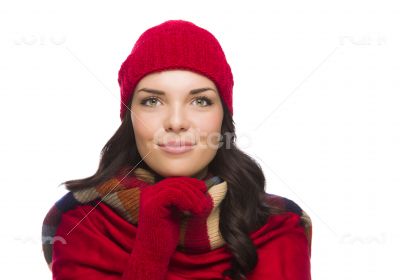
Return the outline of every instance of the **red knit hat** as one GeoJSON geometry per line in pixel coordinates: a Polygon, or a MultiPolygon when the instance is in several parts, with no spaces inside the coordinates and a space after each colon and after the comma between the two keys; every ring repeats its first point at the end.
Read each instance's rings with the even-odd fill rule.
{"type": "Polygon", "coordinates": [[[121,99],[120,118],[123,119],[129,103],[131,99],[137,83],[146,75],[156,71],[160,71],[168,69],[182,69],[196,72],[205,76],[214,82],[217,87],[220,97],[233,116],[232,93],[234,83],[231,69],[227,61],[224,53],[217,39],[208,31],[190,22],[182,20],[168,20],[145,31],[139,38],[135,44],[130,54],[122,64],[118,74],[118,82],[120,87],[121,99]]]}

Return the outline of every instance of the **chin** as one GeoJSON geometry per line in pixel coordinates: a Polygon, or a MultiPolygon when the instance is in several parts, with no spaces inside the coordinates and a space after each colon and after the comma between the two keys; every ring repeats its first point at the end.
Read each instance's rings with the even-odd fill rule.
{"type": "Polygon", "coordinates": [[[178,169],[174,170],[164,170],[164,172],[162,172],[166,175],[163,177],[169,176],[167,177],[174,176],[189,176],[194,172],[192,172],[188,170],[181,170],[178,169]]]}
{"type": "Polygon", "coordinates": [[[174,168],[173,164],[172,166],[171,164],[170,167],[166,169],[167,168],[162,167],[158,168],[154,168],[152,167],[153,170],[163,177],[182,176],[192,177],[193,176],[197,174],[197,173],[192,170],[188,170],[186,167],[185,169],[179,168],[174,168]]]}

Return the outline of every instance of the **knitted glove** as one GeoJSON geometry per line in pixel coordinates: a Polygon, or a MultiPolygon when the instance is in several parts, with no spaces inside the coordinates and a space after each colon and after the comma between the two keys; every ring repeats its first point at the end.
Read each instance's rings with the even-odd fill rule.
{"type": "Polygon", "coordinates": [[[165,276],[168,269],[169,260],[174,253],[179,242],[180,223],[183,213],[187,211],[191,212],[194,216],[207,216],[211,212],[213,204],[211,197],[207,192],[207,187],[204,181],[195,178],[179,176],[181,177],[169,177],[142,189],[140,195],[138,227],[134,247],[129,259],[128,266],[123,275],[122,280],[142,280],[146,279],[157,280],[165,279],[165,276]]]}

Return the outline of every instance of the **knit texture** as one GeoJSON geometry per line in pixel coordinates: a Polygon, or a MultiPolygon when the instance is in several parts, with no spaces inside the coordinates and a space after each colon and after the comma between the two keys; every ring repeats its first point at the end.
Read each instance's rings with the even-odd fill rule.
{"type": "Polygon", "coordinates": [[[182,20],[168,20],[145,31],[137,40],[130,54],[122,64],[118,74],[118,81],[120,88],[121,99],[120,116],[122,120],[128,108],[128,104],[134,93],[135,88],[137,84],[144,76],[153,72],[161,71],[170,69],[180,69],[189,70],[205,76],[214,82],[218,90],[219,95],[228,108],[232,116],[233,114],[233,106],[232,93],[234,84],[233,75],[222,48],[215,36],[205,29],[198,26],[191,22],[182,20]]]}
{"type": "MultiPolygon", "coordinates": [[[[96,205],[100,203],[105,203],[131,224],[138,225],[139,203],[140,191],[144,188],[155,183],[155,174],[143,168],[137,168],[133,170],[134,176],[124,178],[129,171],[128,169],[124,169],[118,175],[98,186],[76,191],[71,191],[66,194],[53,205],[47,214],[43,222],[42,233],[42,243],[44,255],[47,263],[51,267],[52,255],[52,245],[59,237],[55,236],[62,214],[80,205],[88,204],[92,205],[96,205]]],[[[227,185],[219,176],[214,176],[209,172],[204,179],[213,202],[213,209],[208,217],[202,221],[197,218],[192,218],[189,212],[182,221],[180,232],[180,242],[177,249],[184,252],[197,253],[206,252],[222,246],[225,242],[220,234],[218,229],[219,221],[219,204],[226,195],[227,185]]],[[[75,230],[71,227],[71,231],[75,230]]]]}
{"type": "MultiPolygon", "coordinates": [[[[67,193],[51,207],[44,220],[42,229],[43,253],[55,280],[66,279],[92,279],[101,280],[120,279],[124,272],[124,279],[148,280],[163,279],[171,280],[194,279],[231,279],[221,277],[222,272],[230,267],[231,254],[219,230],[220,205],[227,192],[227,183],[221,178],[210,173],[204,178],[214,204],[212,212],[201,221],[193,219],[189,214],[182,220],[180,231],[180,243],[167,268],[155,264],[147,263],[146,259],[132,253],[139,244],[134,243],[138,222],[139,197],[141,189],[155,183],[156,178],[152,172],[138,167],[133,172],[134,176],[123,178],[128,169],[101,185],[86,189],[67,193]],[[152,269],[138,271],[140,263],[152,269]],[[136,275],[132,279],[129,275],[136,275]],[[52,255],[55,249],[56,255],[52,255]]],[[[257,250],[260,265],[248,276],[249,280],[267,279],[282,280],[310,280],[310,265],[312,232],[311,219],[295,202],[283,197],[266,193],[265,196],[267,205],[271,208],[279,209],[280,213],[269,217],[264,226],[249,235],[257,250]]]]}

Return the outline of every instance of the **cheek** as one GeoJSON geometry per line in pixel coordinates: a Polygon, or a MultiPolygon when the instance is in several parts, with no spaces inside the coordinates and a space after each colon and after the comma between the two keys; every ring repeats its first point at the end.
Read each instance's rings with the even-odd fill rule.
{"type": "Polygon", "coordinates": [[[132,124],[137,145],[143,148],[145,144],[146,146],[149,145],[149,141],[152,141],[159,125],[159,121],[146,117],[136,114],[132,119],[132,124]]]}
{"type": "Polygon", "coordinates": [[[216,145],[220,142],[221,132],[222,118],[219,116],[210,116],[210,117],[200,123],[197,124],[197,128],[199,129],[201,142],[202,142],[203,146],[208,149],[213,148],[211,149],[215,149],[219,148],[216,145]]]}

